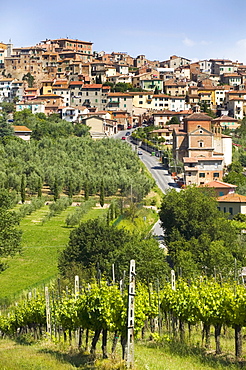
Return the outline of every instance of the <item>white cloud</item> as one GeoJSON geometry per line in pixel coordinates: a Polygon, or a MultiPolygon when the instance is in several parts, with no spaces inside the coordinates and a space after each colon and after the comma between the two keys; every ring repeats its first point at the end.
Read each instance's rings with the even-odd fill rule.
{"type": "Polygon", "coordinates": [[[195,45],[195,42],[192,40],[186,37],[185,38],[184,40],[183,38],[183,43],[185,46],[192,47],[195,45]]]}

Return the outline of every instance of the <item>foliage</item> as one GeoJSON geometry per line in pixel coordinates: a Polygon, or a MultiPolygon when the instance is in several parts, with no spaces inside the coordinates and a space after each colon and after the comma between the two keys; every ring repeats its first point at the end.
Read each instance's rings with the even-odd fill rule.
{"type": "Polygon", "coordinates": [[[185,190],[178,193],[173,189],[164,196],[160,212],[160,218],[164,232],[172,264],[176,267],[181,267],[183,271],[184,276],[192,276],[206,268],[208,274],[213,273],[214,267],[218,268],[222,273],[227,273],[231,270],[235,256],[242,263],[244,263],[243,247],[239,240],[236,229],[223,213],[218,211],[216,199],[208,189],[203,189],[190,187],[185,190]]]}
{"type": "Polygon", "coordinates": [[[173,116],[169,122],[167,123],[170,124],[180,124],[180,122],[176,116],[173,116]]]}
{"type": "Polygon", "coordinates": [[[1,107],[3,112],[7,113],[11,113],[15,111],[15,105],[14,103],[6,102],[2,102],[1,104],[0,102],[0,107],[1,107]]]}
{"type": "Polygon", "coordinates": [[[27,81],[29,89],[30,88],[32,88],[34,84],[35,77],[29,72],[28,73],[24,75],[22,79],[23,81],[27,81]]]}
{"type": "Polygon", "coordinates": [[[0,209],[0,257],[6,257],[15,255],[18,251],[19,253],[21,249],[20,245],[22,232],[18,229],[19,219],[17,215],[14,211],[10,211],[2,207],[0,209]]]}
{"type": "Polygon", "coordinates": [[[20,218],[24,218],[27,215],[29,215],[35,211],[40,208],[44,205],[44,199],[40,198],[33,198],[30,203],[22,204],[22,206],[18,209],[17,213],[20,218]]]}
{"type": "Polygon", "coordinates": [[[57,196],[62,192],[68,192],[70,195],[79,193],[81,190],[85,190],[85,196],[99,194],[102,178],[104,182],[105,195],[108,196],[118,193],[120,189],[123,195],[129,193],[129,184],[132,184],[133,193],[136,198],[140,199],[147,194],[153,185],[153,179],[147,178],[145,174],[141,170],[141,165],[137,156],[132,150],[130,146],[123,145],[122,141],[108,139],[97,141],[87,138],[70,137],[68,138],[61,138],[54,140],[51,138],[44,138],[38,141],[32,140],[26,143],[24,140],[6,139],[0,144],[1,161],[0,168],[0,186],[8,188],[20,192],[22,175],[25,175],[26,181],[26,190],[32,194],[37,193],[43,183],[57,196]]]}
{"type": "Polygon", "coordinates": [[[80,266],[80,269],[93,268],[100,269],[101,273],[107,277],[111,277],[112,264],[115,264],[116,277],[123,276],[123,271],[128,269],[128,263],[130,259],[136,259],[136,263],[138,263],[139,273],[138,272],[139,279],[144,280],[147,275],[149,280],[155,279],[159,275],[161,279],[165,275],[168,269],[163,251],[159,248],[158,243],[153,237],[146,237],[143,235],[134,235],[124,229],[109,225],[103,219],[97,219],[84,222],[76,229],[72,230],[67,248],[60,254],[58,265],[60,272],[64,277],[74,264],[80,266]]]}
{"type": "Polygon", "coordinates": [[[14,130],[10,123],[7,122],[7,116],[5,112],[1,112],[0,115],[0,138],[2,138],[8,136],[13,136],[14,134],[14,130]]]}
{"type": "Polygon", "coordinates": [[[68,215],[66,219],[66,225],[72,227],[73,227],[76,225],[78,225],[81,219],[91,208],[95,203],[95,201],[93,200],[88,200],[84,202],[78,207],[76,207],[76,209],[74,213],[68,215]]]}

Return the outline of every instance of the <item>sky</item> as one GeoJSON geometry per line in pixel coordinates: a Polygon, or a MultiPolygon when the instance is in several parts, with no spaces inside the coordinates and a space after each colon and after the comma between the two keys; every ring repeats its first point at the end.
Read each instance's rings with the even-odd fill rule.
{"type": "Polygon", "coordinates": [[[91,0],[35,0],[14,0],[8,1],[0,0],[1,21],[0,26],[0,42],[8,43],[10,39],[15,47],[35,45],[46,39],[65,38],[65,37],[93,42],[93,51],[118,52],[126,52],[133,57],[143,54],[150,60],[167,60],[172,55],[182,56],[193,61],[214,58],[223,58],[246,63],[246,0],[240,0],[91,0]]]}

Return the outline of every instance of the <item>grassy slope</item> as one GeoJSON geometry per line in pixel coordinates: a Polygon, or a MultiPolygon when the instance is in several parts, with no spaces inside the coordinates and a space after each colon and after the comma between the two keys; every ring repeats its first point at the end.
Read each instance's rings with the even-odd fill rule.
{"type": "MultiPolygon", "coordinates": [[[[22,291],[44,284],[57,275],[57,260],[60,251],[67,245],[72,228],[66,227],[65,221],[68,214],[75,211],[75,207],[69,207],[59,215],[52,218],[43,224],[41,221],[49,211],[49,206],[43,206],[42,208],[21,220],[20,227],[23,231],[22,242],[22,250],[21,254],[7,260],[9,268],[0,274],[0,300],[20,295],[22,291]]],[[[151,227],[157,220],[157,214],[153,211],[143,208],[137,212],[139,216],[132,222],[124,219],[120,222],[120,226],[125,227],[130,230],[135,230],[150,231],[151,227]]],[[[83,221],[100,216],[107,211],[106,207],[105,209],[92,209],[83,217],[83,221]]]]}
{"type": "MultiPolygon", "coordinates": [[[[25,217],[20,223],[20,227],[23,231],[22,244],[23,249],[20,256],[18,255],[8,260],[9,268],[0,275],[0,299],[6,296],[8,297],[20,293],[23,289],[27,289],[32,286],[41,284],[49,280],[57,274],[57,260],[60,250],[65,247],[69,239],[71,228],[65,227],[65,221],[68,213],[74,212],[74,207],[69,207],[59,215],[51,219],[43,224],[40,222],[49,211],[48,206],[45,206],[30,215],[25,217]]],[[[84,220],[101,215],[106,210],[91,210],[84,218],[84,220]]]]}

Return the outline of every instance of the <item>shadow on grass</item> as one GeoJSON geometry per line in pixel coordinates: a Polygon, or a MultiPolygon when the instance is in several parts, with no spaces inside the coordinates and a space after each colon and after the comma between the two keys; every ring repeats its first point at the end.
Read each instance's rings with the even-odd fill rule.
{"type": "Polygon", "coordinates": [[[233,366],[234,369],[240,369],[245,368],[246,364],[246,360],[236,360],[231,354],[227,354],[223,353],[220,355],[216,355],[214,351],[208,352],[204,348],[185,343],[178,342],[177,340],[172,340],[169,342],[162,342],[158,343],[150,342],[146,345],[150,348],[158,348],[159,350],[168,351],[172,355],[183,357],[193,357],[197,359],[202,365],[207,365],[216,369],[217,367],[222,368],[233,366]]]}
{"type": "Polygon", "coordinates": [[[72,365],[77,368],[83,368],[83,370],[96,370],[96,368],[94,364],[95,362],[95,356],[90,355],[82,352],[78,352],[76,351],[68,353],[62,353],[58,350],[46,349],[41,349],[40,352],[42,353],[49,354],[53,356],[58,360],[62,362],[70,363],[72,365]]]}

